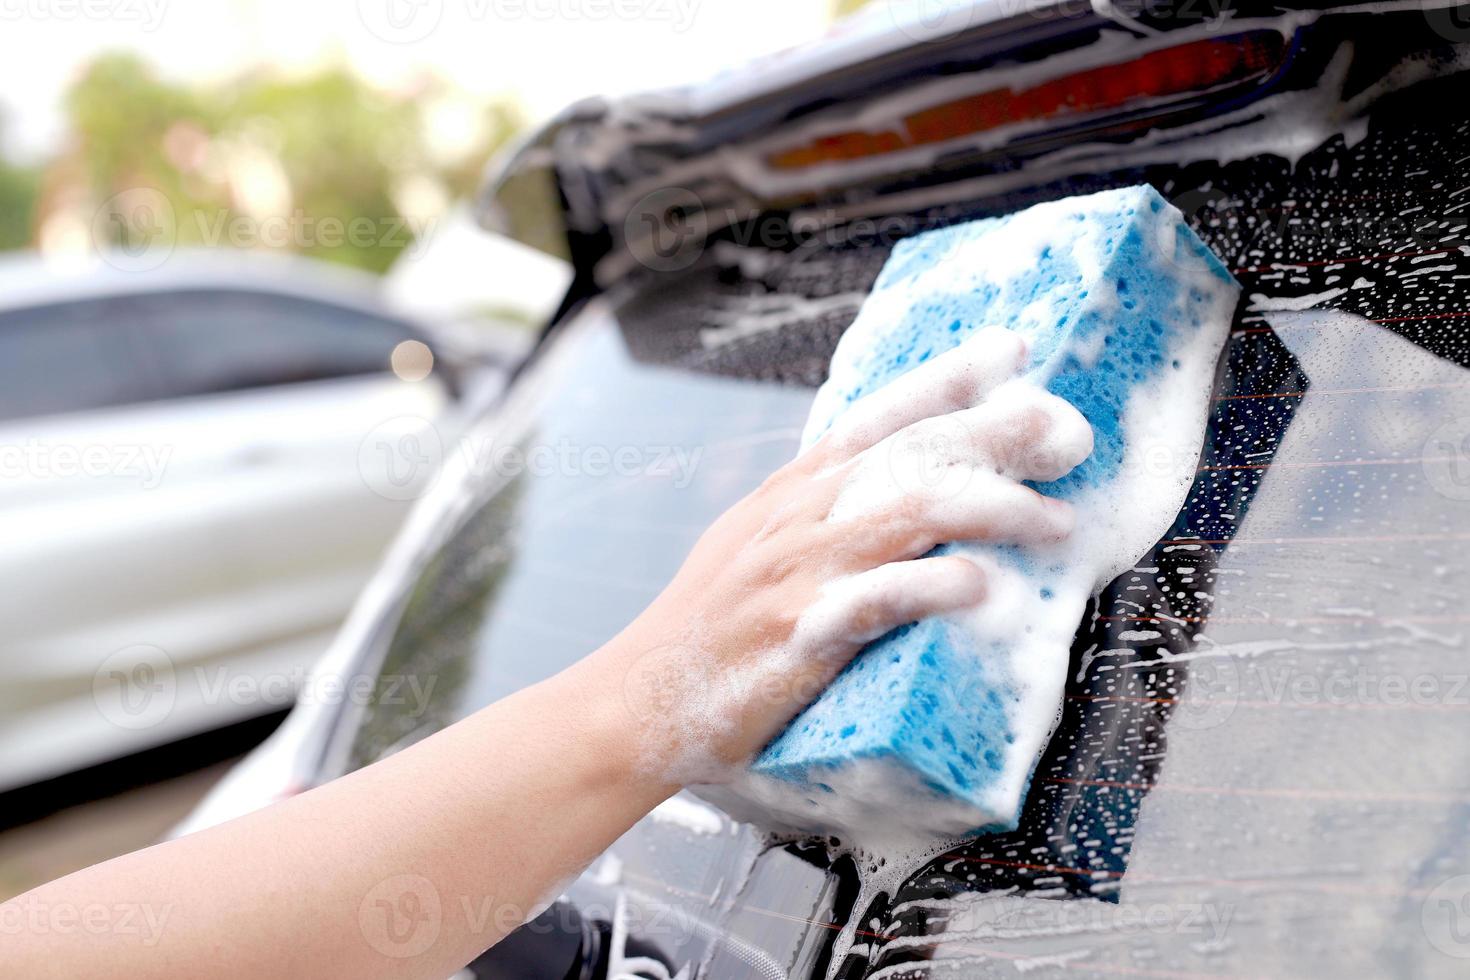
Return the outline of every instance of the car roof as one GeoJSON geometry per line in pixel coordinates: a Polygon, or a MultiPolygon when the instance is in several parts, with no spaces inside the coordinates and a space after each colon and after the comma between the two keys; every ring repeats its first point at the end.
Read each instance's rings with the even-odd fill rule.
{"type": "Polygon", "coordinates": [[[154,269],[131,271],[125,261],[109,261],[109,253],[94,254],[81,259],[61,259],[34,252],[0,256],[0,312],[56,303],[116,296],[203,290],[265,292],[328,303],[376,315],[389,314],[409,318],[407,314],[390,309],[375,276],[304,257],[233,251],[227,253],[200,249],[181,249],[172,253],[154,269]]]}

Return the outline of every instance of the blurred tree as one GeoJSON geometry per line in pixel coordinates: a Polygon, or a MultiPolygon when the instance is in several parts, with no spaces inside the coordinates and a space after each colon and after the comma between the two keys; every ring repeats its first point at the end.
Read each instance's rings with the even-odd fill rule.
{"type": "Polygon", "coordinates": [[[300,80],[247,79],[229,93],[226,138],[232,142],[240,190],[236,202],[262,218],[284,205],[294,246],[317,256],[381,272],[413,238],[394,199],[395,185],[405,176],[427,170],[417,106],[411,101],[391,99],[370,89],[344,71],[336,70],[300,80]],[[284,182],[282,199],[271,202],[272,157],[284,182]],[[262,201],[248,201],[250,183],[266,184],[262,201]]]}
{"type": "Polygon", "coordinates": [[[510,104],[490,104],[459,153],[446,156],[432,145],[424,107],[446,97],[443,85],[430,81],[405,94],[375,89],[340,67],[296,79],[257,73],[220,86],[196,90],[160,79],[145,62],[131,55],[109,55],[96,60],[70,91],[66,102],[73,144],[46,174],[46,206],[73,209],[72,222],[88,224],[91,235],[122,245],[134,230],[140,190],[149,197],[148,221],[167,221],[178,244],[284,249],[381,273],[456,194],[469,193],[489,156],[524,125],[520,113],[510,104]]]}
{"type": "MultiPolygon", "coordinates": [[[[4,144],[0,141],[0,250],[23,247],[31,240],[40,182],[38,168],[22,166],[8,161],[4,153],[4,144]]],[[[3,118],[0,118],[0,135],[3,135],[3,118]]]]}
{"type": "Polygon", "coordinates": [[[173,126],[186,121],[206,131],[216,125],[203,100],[182,87],[160,81],[140,58],[119,54],[98,58],[67,93],[66,108],[79,165],[98,200],[141,185],[151,186],[169,197],[177,206],[194,202],[186,190],[186,176],[166,156],[164,137],[173,126]]]}

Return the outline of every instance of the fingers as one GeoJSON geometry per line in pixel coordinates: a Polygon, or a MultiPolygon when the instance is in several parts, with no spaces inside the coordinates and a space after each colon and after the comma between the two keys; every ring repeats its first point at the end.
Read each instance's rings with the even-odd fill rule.
{"type": "Polygon", "coordinates": [[[885,564],[832,583],[803,617],[802,630],[812,637],[838,638],[856,648],[902,625],[932,616],[972,607],[982,601],[986,594],[986,575],[973,563],[959,556],[939,556],[885,564]]]}
{"type": "Polygon", "coordinates": [[[984,405],[945,416],[921,420],[862,453],[850,466],[830,506],[828,518],[837,523],[857,522],[863,532],[852,550],[864,560],[887,561],[912,558],[943,542],[970,540],[1033,545],[1056,543],[1071,533],[1075,520],[1071,507],[1020,484],[1024,480],[1048,481],[1058,479],[1083,461],[1092,452],[1092,431],[1085,419],[1072,405],[1022,379],[998,387],[984,405]]]}
{"type": "Polygon", "coordinates": [[[1020,335],[1000,327],[984,327],[958,346],[908,372],[877,391],[857,400],[818,444],[841,459],[853,456],[912,424],[929,417],[945,415],[977,405],[994,389],[1015,376],[1025,362],[1028,348],[1020,335]]]}
{"type": "Polygon", "coordinates": [[[855,561],[868,563],[902,561],[922,555],[945,543],[967,541],[1034,546],[1050,545],[1067,539],[1076,527],[1075,511],[1069,503],[1039,493],[1023,485],[991,473],[974,472],[968,492],[953,496],[902,496],[887,509],[874,509],[858,523],[864,533],[849,546],[855,561]]]}
{"type": "Polygon", "coordinates": [[[894,544],[898,556],[923,554],[940,544],[957,541],[982,541],[1007,544],[1040,545],[1056,543],[1068,537],[1075,527],[1075,514],[1070,504],[1041,494],[1025,486],[990,475],[979,474],[976,491],[949,499],[922,501],[909,505],[908,512],[896,514],[894,544]]]}
{"type": "Polygon", "coordinates": [[[1091,425],[1073,405],[1029,382],[1017,379],[998,387],[987,402],[978,407],[922,421],[891,437],[887,444],[896,466],[902,462],[898,456],[920,454],[920,464],[931,467],[986,466],[1012,479],[1048,482],[1066,475],[1089,456],[1094,445],[1091,425]]]}

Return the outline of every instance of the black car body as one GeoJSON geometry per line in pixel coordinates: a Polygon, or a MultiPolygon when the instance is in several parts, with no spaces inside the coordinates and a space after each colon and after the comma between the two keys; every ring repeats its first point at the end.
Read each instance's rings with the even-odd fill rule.
{"type": "Polygon", "coordinates": [[[775,841],[683,796],[638,824],[547,913],[475,965],[476,976],[817,977],[1463,975],[1470,963],[1470,371],[1470,13],[1438,3],[1000,3],[862,29],[698,89],[574,108],[525,146],[485,194],[486,220],[571,259],[576,283],[507,398],[425,504],[323,669],[377,678],[376,697],[289,726],[295,785],[318,783],[370,762],[580,658],[625,625],[664,585],[703,526],[794,453],[799,428],[834,347],[897,237],[1058,197],[1147,182],[1176,204],[1245,285],[1194,489],[1167,537],[1100,595],[1078,628],[1065,709],[1030,789],[1021,826],[895,868],[829,841],[775,841]],[[426,702],[400,696],[412,678],[437,680],[426,702]]]}

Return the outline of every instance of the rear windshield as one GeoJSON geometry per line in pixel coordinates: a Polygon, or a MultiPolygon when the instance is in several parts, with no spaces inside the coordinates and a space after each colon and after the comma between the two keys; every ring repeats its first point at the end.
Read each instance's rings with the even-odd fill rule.
{"type": "MultiPolygon", "coordinates": [[[[716,867],[749,868],[748,831],[705,840],[697,815],[646,822],[619,864],[633,902],[701,909],[708,923],[668,950],[672,963],[698,962],[726,926],[794,976],[818,967],[835,924],[857,922],[853,944],[836,947],[843,976],[975,976],[1085,972],[1147,976],[1460,975],[1470,957],[1470,343],[1470,131],[1465,86],[1439,86],[1384,105],[1361,132],[1333,138],[1292,165],[1276,155],[1145,168],[1051,185],[947,214],[945,220],[1009,210],[1039,199],[1149,181],[1180,207],[1245,285],[1193,492],[1166,538],[1102,594],[1078,630],[1062,722],[1035,776],[1019,831],[980,839],[912,870],[902,885],[855,908],[850,872],[805,852],[787,851],[817,884],[767,889],[755,904],[787,922],[764,926],[716,867]],[[700,871],[675,884],[666,843],[674,833],[700,871]]],[[[380,702],[351,734],[350,765],[359,765],[570,663],[607,639],[656,595],[703,526],[793,453],[799,428],[833,346],[885,257],[882,242],[769,256],[760,263],[718,248],[695,270],[612,311],[599,306],[563,328],[522,384],[521,399],[484,452],[539,452],[546,464],[483,468],[481,503],[418,579],[385,646],[384,674],[433,673],[440,678],[429,713],[380,702]],[[587,467],[593,448],[623,455],[625,467],[587,467]]]]}

